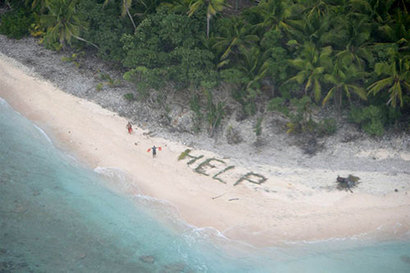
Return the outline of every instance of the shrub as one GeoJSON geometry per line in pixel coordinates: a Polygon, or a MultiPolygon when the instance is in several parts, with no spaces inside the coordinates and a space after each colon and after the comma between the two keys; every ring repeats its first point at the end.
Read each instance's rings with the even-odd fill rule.
{"type": "Polygon", "coordinates": [[[34,16],[30,12],[30,11],[23,8],[18,9],[14,10],[8,12],[1,17],[0,28],[0,33],[5,35],[10,38],[19,39],[23,38],[24,36],[29,35],[29,29],[31,24],[34,23],[34,16]]]}
{"type": "Polygon", "coordinates": [[[124,79],[133,83],[137,86],[137,90],[139,93],[139,98],[144,99],[148,98],[149,94],[149,89],[151,88],[158,89],[164,86],[165,82],[163,75],[163,71],[160,69],[149,69],[143,66],[140,66],[125,73],[123,76],[124,79]]]}
{"type": "Polygon", "coordinates": [[[225,114],[225,106],[223,102],[214,103],[213,96],[211,91],[205,89],[204,93],[207,99],[207,119],[209,126],[209,133],[211,137],[212,137],[215,131],[218,127],[219,126],[221,121],[225,114]]]}
{"type": "Polygon", "coordinates": [[[122,82],[118,79],[115,79],[115,80],[108,74],[101,73],[100,75],[100,79],[105,81],[106,84],[110,87],[116,87],[120,85],[121,83],[122,82]]]}
{"type": "Polygon", "coordinates": [[[317,134],[320,136],[326,136],[334,134],[337,130],[337,123],[335,119],[329,118],[327,118],[322,120],[318,123],[317,134]]]}
{"type": "Polygon", "coordinates": [[[383,105],[376,106],[372,105],[367,107],[361,108],[356,107],[352,108],[350,114],[350,118],[352,122],[359,124],[364,131],[370,135],[379,136],[384,135],[385,127],[394,120],[397,120],[399,113],[398,111],[390,107],[383,105]]]}
{"type": "Polygon", "coordinates": [[[316,136],[321,137],[334,134],[337,129],[337,125],[336,120],[330,118],[326,118],[317,122],[312,119],[312,111],[314,106],[310,98],[306,96],[299,99],[295,98],[290,100],[289,105],[287,105],[287,99],[281,97],[277,97],[269,101],[267,108],[268,111],[277,111],[282,113],[291,120],[287,124],[288,129],[286,133],[292,133],[299,134],[308,133],[316,136]]]}
{"type": "Polygon", "coordinates": [[[355,107],[351,109],[350,115],[351,121],[360,125],[363,130],[367,133],[371,135],[382,135],[384,132],[384,128],[382,119],[384,118],[381,109],[375,106],[367,106],[369,107],[361,108],[355,107]]]}
{"type": "Polygon", "coordinates": [[[85,53],[82,51],[78,53],[74,53],[70,55],[72,56],[65,56],[60,59],[64,62],[70,62],[76,65],[76,66],[78,69],[81,65],[79,61],[79,58],[83,56],[84,56],[85,53]]]}
{"type": "Polygon", "coordinates": [[[282,44],[283,39],[283,35],[280,30],[275,29],[271,29],[264,34],[261,42],[261,46],[263,50],[267,53],[267,55],[271,60],[267,74],[271,77],[273,81],[276,86],[280,86],[283,82],[289,78],[288,72],[289,66],[288,58],[290,58],[286,49],[282,44]]]}
{"type": "Polygon", "coordinates": [[[311,113],[312,111],[312,102],[309,96],[305,96],[299,99],[297,98],[291,99],[290,105],[293,110],[289,113],[288,117],[290,118],[290,122],[287,124],[288,128],[287,133],[310,133],[314,131],[316,124],[312,119],[311,113]]]}
{"type": "Polygon", "coordinates": [[[157,89],[161,87],[161,82],[166,81],[173,81],[179,89],[191,86],[197,87],[201,85],[201,82],[216,83],[217,74],[214,70],[213,60],[214,56],[212,52],[204,48],[201,43],[201,34],[200,23],[194,18],[172,13],[164,9],[160,9],[156,14],[152,14],[145,18],[138,26],[134,34],[123,35],[121,41],[126,54],[122,64],[133,71],[127,75],[128,78],[137,77],[141,88],[143,84],[145,88],[151,87],[157,89]]]}
{"type": "Polygon", "coordinates": [[[99,46],[98,52],[98,56],[105,60],[115,62],[120,62],[125,55],[122,45],[119,41],[122,35],[126,33],[132,33],[133,29],[129,19],[119,16],[120,12],[120,5],[114,1],[110,1],[105,7],[101,1],[89,0],[82,0],[79,4],[78,9],[81,19],[86,22],[88,26],[83,33],[83,38],[92,42],[99,46]]]}
{"type": "Polygon", "coordinates": [[[285,105],[286,99],[282,97],[277,97],[272,99],[268,102],[267,109],[269,111],[277,111],[282,113],[287,116],[289,115],[289,108],[285,105]]]}
{"type": "Polygon", "coordinates": [[[260,136],[262,132],[262,128],[261,124],[262,126],[263,117],[258,117],[255,125],[254,131],[256,135],[256,136],[260,136]]]}
{"type": "Polygon", "coordinates": [[[131,101],[135,100],[134,94],[132,93],[128,93],[124,95],[124,97],[126,100],[131,102],[131,101]]]}
{"type": "Polygon", "coordinates": [[[191,97],[190,102],[190,108],[195,114],[194,118],[193,116],[194,127],[194,131],[198,132],[200,131],[200,127],[203,116],[202,111],[201,113],[200,99],[198,95],[196,94],[195,94],[191,97]]]}
{"type": "Polygon", "coordinates": [[[103,88],[103,83],[98,83],[96,87],[96,91],[101,91],[103,88]]]}

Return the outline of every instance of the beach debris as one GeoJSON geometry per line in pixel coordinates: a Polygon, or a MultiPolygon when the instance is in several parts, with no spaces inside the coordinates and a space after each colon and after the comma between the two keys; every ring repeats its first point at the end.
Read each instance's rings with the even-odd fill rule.
{"type": "MultiPolygon", "coordinates": [[[[214,168],[219,169],[212,177],[214,179],[224,184],[227,184],[227,182],[218,177],[226,172],[235,168],[236,167],[232,165],[228,166],[224,160],[216,158],[206,158],[196,166],[192,171],[208,176],[212,175],[210,173],[206,173],[206,170],[214,168]],[[212,161],[220,163],[215,165],[211,164],[212,161]]],[[[265,182],[267,178],[260,174],[252,172],[248,172],[240,177],[233,185],[233,187],[245,180],[251,183],[260,185],[265,182]]],[[[179,155],[178,160],[189,159],[186,164],[191,165],[195,163],[200,159],[204,158],[204,155],[191,155],[191,149],[184,149],[186,150],[179,155]]],[[[225,178],[229,178],[226,175],[225,178]]]]}
{"type": "Polygon", "coordinates": [[[214,158],[209,158],[199,164],[194,170],[196,172],[200,174],[202,174],[206,176],[208,176],[210,175],[206,173],[204,169],[206,167],[211,168],[215,168],[216,166],[211,164],[212,160],[213,161],[219,162],[224,164],[226,163],[222,160],[214,158]]]}
{"type": "Polygon", "coordinates": [[[232,199],[228,199],[228,201],[232,201],[239,200],[239,198],[230,198],[232,199]]]}
{"type": "Polygon", "coordinates": [[[191,150],[189,149],[187,149],[179,155],[178,160],[178,161],[182,160],[186,158],[187,155],[188,157],[188,153],[189,154],[191,150]]]}
{"type": "Polygon", "coordinates": [[[219,175],[231,169],[235,168],[236,167],[232,165],[230,166],[229,166],[215,174],[212,178],[219,181],[220,182],[226,184],[226,182],[222,180],[223,179],[216,177],[219,175]]]}
{"type": "Polygon", "coordinates": [[[218,198],[221,197],[227,193],[228,192],[225,192],[221,194],[211,198],[213,199],[213,200],[218,198]]]}
{"type": "Polygon", "coordinates": [[[151,255],[146,255],[148,256],[142,256],[138,259],[141,259],[139,260],[145,263],[153,264],[155,262],[155,258],[151,255]]]}
{"type": "Polygon", "coordinates": [[[194,156],[190,155],[191,150],[189,149],[187,149],[183,152],[182,152],[178,158],[178,160],[182,160],[186,158],[187,157],[191,158],[191,160],[187,162],[187,165],[191,165],[192,164],[198,160],[204,157],[204,155],[194,156]]]}
{"type": "Polygon", "coordinates": [[[267,178],[260,174],[259,174],[252,172],[248,172],[248,173],[244,175],[235,182],[233,186],[235,186],[237,185],[244,180],[248,181],[252,183],[260,185],[260,184],[264,183],[267,179],[267,178]],[[255,177],[259,179],[257,181],[250,178],[255,177]]]}
{"type": "Polygon", "coordinates": [[[353,192],[351,188],[356,187],[360,182],[359,183],[360,178],[356,176],[354,176],[350,174],[347,178],[338,176],[336,180],[338,184],[336,189],[350,191],[352,194],[353,192]]]}
{"type": "Polygon", "coordinates": [[[200,155],[196,157],[191,157],[193,156],[187,155],[192,158],[191,160],[187,162],[187,165],[190,165],[197,161],[199,159],[203,158],[204,156],[205,155],[200,155]]]}

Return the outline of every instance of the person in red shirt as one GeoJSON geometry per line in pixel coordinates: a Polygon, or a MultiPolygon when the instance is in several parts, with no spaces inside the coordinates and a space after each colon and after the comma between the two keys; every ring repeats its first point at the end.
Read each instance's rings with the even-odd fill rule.
{"type": "Polygon", "coordinates": [[[127,129],[129,134],[132,134],[133,129],[131,124],[129,121],[126,126],[127,129]]]}

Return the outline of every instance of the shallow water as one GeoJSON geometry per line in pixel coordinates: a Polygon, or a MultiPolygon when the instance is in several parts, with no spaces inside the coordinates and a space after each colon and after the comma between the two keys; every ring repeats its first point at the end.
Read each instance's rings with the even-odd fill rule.
{"type": "Polygon", "coordinates": [[[119,170],[100,168],[93,170],[83,167],[74,159],[56,148],[44,132],[11,108],[4,100],[0,99],[0,272],[225,272],[410,272],[410,241],[380,242],[376,243],[366,240],[332,240],[327,242],[287,244],[281,247],[259,249],[226,239],[213,229],[199,229],[188,225],[179,220],[176,211],[169,204],[145,196],[124,194],[130,190],[129,178],[119,170]]]}

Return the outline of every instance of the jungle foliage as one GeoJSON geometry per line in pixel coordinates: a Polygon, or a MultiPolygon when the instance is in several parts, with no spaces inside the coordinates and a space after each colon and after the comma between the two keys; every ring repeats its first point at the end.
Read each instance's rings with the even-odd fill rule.
{"type": "MultiPolygon", "coordinates": [[[[31,0],[21,1],[11,0],[2,5],[8,11],[1,15],[0,32],[16,39],[35,31],[47,47],[59,50],[68,47],[94,48],[99,57],[117,64],[127,71],[123,77],[136,83],[141,94],[148,96],[150,89],[169,90],[165,85],[171,82],[177,90],[190,90],[191,97],[188,101],[196,101],[197,118],[208,118],[211,127],[219,124],[224,112],[224,104],[209,99],[222,83],[231,90],[232,97],[241,104],[246,115],[252,115],[259,111],[269,111],[280,112],[289,118],[288,132],[299,132],[317,130],[318,126],[312,126],[312,109],[332,108],[338,120],[348,112],[350,121],[355,122],[372,135],[381,135],[387,127],[401,124],[400,128],[409,130],[410,112],[410,19],[407,0],[262,0],[258,1],[192,0],[111,0],[31,0]],[[201,107],[207,109],[203,115],[199,114],[201,107]]],[[[318,122],[323,133],[334,131],[336,126],[328,120],[318,122]]]]}

